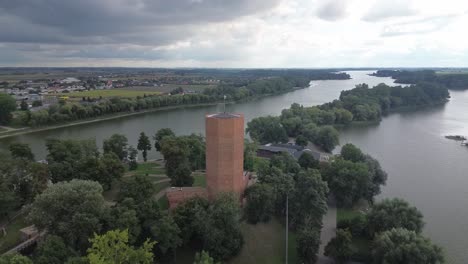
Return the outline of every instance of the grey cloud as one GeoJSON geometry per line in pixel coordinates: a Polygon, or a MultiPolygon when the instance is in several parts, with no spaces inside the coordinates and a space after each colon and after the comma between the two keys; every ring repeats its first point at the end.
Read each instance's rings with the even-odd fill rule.
{"type": "Polygon", "coordinates": [[[334,21],[339,20],[347,16],[347,1],[349,2],[349,0],[326,0],[328,1],[317,9],[317,16],[322,19],[325,20],[330,21],[334,21]]]}
{"type": "Polygon", "coordinates": [[[235,1],[205,0],[201,1],[181,0],[86,0],[74,1],[52,0],[16,0],[14,1],[1,1],[0,6],[0,15],[7,15],[21,20],[24,25],[39,27],[70,37],[103,37],[113,38],[123,32],[132,32],[144,34],[146,32],[156,32],[165,27],[200,25],[205,23],[229,21],[238,17],[249,15],[269,9],[278,4],[279,0],[243,0],[235,1]]]}
{"type": "Polygon", "coordinates": [[[385,26],[380,36],[388,37],[404,35],[413,34],[422,34],[437,31],[447,26],[450,22],[456,18],[461,15],[446,15],[442,16],[437,16],[414,20],[385,26]]]}
{"type": "Polygon", "coordinates": [[[392,1],[377,1],[361,19],[368,22],[375,22],[397,17],[403,17],[415,15],[418,13],[417,10],[411,7],[411,0],[396,0],[392,1]]]}

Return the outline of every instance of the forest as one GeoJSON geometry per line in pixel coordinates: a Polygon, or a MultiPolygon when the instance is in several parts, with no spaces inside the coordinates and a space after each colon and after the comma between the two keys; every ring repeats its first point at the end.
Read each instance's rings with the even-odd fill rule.
{"type": "Polygon", "coordinates": [[[437,74],[434,70],[403,71],[401,70],[379,70],[375,73],[371,75],[381,77],[392,77],[396,83],[407,84],[416,84],[420,82],[431,82],[437,84],[446,86],[448,89],[457,90],[464,90],[468,89],[468,74],[450,73],[437,74]]]}

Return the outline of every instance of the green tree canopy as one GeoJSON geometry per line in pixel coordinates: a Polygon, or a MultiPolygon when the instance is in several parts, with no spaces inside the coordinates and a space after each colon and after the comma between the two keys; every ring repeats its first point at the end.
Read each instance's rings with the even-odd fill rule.
{"type": "Polygon", "coordinates": [[[355,163],[338,157],[335,161],[331,162],[330,166],[324,170],[323,175],[328,183],[328,186],[335,196],[338,206],[342,206],[349,207],[356,203],[358,200],[366,197],[365,195],[371,182],[368,167],[363,163],[355,163]]]}
{"type": "Polygon", "coordinates": [[[33,264],[33,260],[32,262],[28,257],[17,254],[6,254],[0,256],[0,264],[33,264]]]}
{"type": "Polygon", "coordinates": [[[197,252],[195,255],[195,259],[193,264],[220,264],[219,262],[215,262],[213,258],[205,251],[200,251],[202,252],[197,252]]]}
{"type": "Polygon", "coordinates": [[[11,121],[12,117],[11,113],[16,110],[16,103],[15,99],[11,96],[7,94],[3,93],[0,93],[0,125],[6,125],[11,121]]]}
{"type": "Polygon", "coordinates": [[[154,255],[152,251],[155,242],[145,241],[141,248],[135,248],[129,245],[128,231],[111,230],[102,235],[95,234],[93,238],[90,239],[91,247],[89,248],[87,257],[90,264],[149,264],[153,263],[154,255]]]}
{"type": "Polygon", "coordinates": [[[53,235],[48,235],[45,240],[39,242],[38,246],[35,252],[36,255],[35,260],[35,264],[61,264],[66,262],[69,258],[77,255],[78,254],[68,247],[66,245],[61,237],[53,235]]]}
{"type": "Polygon", "coordinates": [[[298,135],[296,138],[295,142],[297,146],[298,145],[303,147],[307,146],[308,142],[308,139],[304,136],[302,135],[298,135]]]}
{"type": "Polygon", "coordinates": [[[161,151],[161,141],[166,137],[171,136],[175,136],[175,133],[169,128],[163,128],[158,130],[153,138],[155,141],[155,148],[157,151],[161,151]]]}
{"type": "Polygon", "coordinates": [[[318,169],[319,167],[319,161],[315,159],[311,153],[307,152],[303,152],[299,158],[298,161],[299,165],[304,169],[318,169]]]}
{"type": "Polygon", "coordinates": [[[403,228],[420,233],[424,225],[422,213],[415,207],[412,206],[403,199],[395,198],[393,199],[385,199],[373,206],[367,216],[370,234],[373,235],[377,233],[389,230],[393,228],[403,228]]]}
{"type": "Polygon", "coordinates": [[[113,134],[109,139],[105,139],[103,143],[103,149],[104,153],[114,153],[121,160],[122,160],[127,157],[127,149],[128,141],[127,137],[121,134],[113,134]]]}
{"type": "Polygon", "coordinates": [[[149,137],[143,132],[141,132],[140,135],[138,142],[137,147],[138,150],[142,151],[143,158],[146,163],[147,160],[147,153],[150,149],[151,151],[151,143],[149,137]]]}
{"type": "Polygon", "coordinates": [[[416,233],[416,232],[401,228],[396,228],[381,233],[375,238],[372,249],[372,256],[375,263],[379,263],[398,264],[402,263],[423,264],[439,264],[444,263],[444,255],[442,250],[439,246],[432,244],[430,240],[416,233]]]}
{"type": "Polygon", "coordinates": [[[338,229],[336,233],[336,237],[335,237],[326,245],[325,250],[325,255],[333,258],[338,263],[346,263],[351,257],[353,253],[352,242],[352,236],[349,230],[338,229]]]}
{"type": "Polygon", "coordinates": [[[136,175],[136,176],[123,179],[123,184],[121,185],[120,196],[121,201],[126,198],[133,198],[136,203],[140,203],[145,201],[151,198],[154,193],[155,189],[154,185],[149,176],[143,175],[136,175]]]}
{"type": "Polygon", "coordinates": [[[280,143],[280,142],[284,143],[288,141],[288,136],[285,130],[281,124],[279,117],[268,116],[266,117],[261,117],[255,118],[248,122],[246,132],[250,134],[250,136],[253,140],[257,141],[261,144],[272,143],[280,143]]]}
{"type": "Polygon", "coordinates": [[[317,254],[319,250],[320,242],[320,229],[310,225],[305,225],[301,227],[297,230],[296,244],[298,256],[300,263],[311,264],[316,263],[317,258],[317,254]]]}
{"type": "Polygon", "coordinates": [[[99,232],[101,229],[101,221],[106,210],[104,200],[102,193],[103,189],[98,183],[90,181],[77,180],[73,180],[69,182],[62,182],[52,185],[36,198],[33,203],[28,217],[35,226],[40,230],[47,230],[49,234],[61,236],[67,245],[75,249],[82,249],[87,247],[89,236],[94,232],[99,232]]]}
{"type": "Polygon", "coordinates": [[[343,146],[341,150],[341,157],[346,160],[348,160],[354,162],[363,162],[364,160],[364,155],[361,150],[354,145],[350,143],[348,143],[343,146]]]}
{"type": "Polygon", "coordinates": [[[21,158],[32,161],[34,160],[34,154],[33,154],[29,145],[24,143],[11,143],[9,147],[10,152],[13,158],[21,158]]]}
{"type": "Polygon", "coordinates": [[[246,202],[244,209],[244,211],[248,221],[253,224],[255,224],[258,222],[265,222],[269,221],[274,211],[274,197],[273,188],[267,184],[258,183],[249,187],[245,190],[246,202]]]}

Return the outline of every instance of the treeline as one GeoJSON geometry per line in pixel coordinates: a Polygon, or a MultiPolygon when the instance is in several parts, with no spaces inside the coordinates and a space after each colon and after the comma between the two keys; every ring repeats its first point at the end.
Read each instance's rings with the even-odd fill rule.
{"type": "Polygon", "coordinates": [[[458,90],[464,90],[468,89],[468,74],[446,73],[438,74],[433,70],[407,71],[397,70],[379,70],[371,75],[381,77],[392,77],[396,83],[409,84],[416,84],[422,82],[430,82],[445,86],[449,89],[458,90]]]}
{"type": "Polygon", "coordinates": [[[379,121],[383,115],[400,108],[432,105],[446,102],[449,95],[448,91],[445,87],[432,83],[425,82],[407,87],[392,87],[382,84],[370,89],[366,84],[357,85],[354,89],[347,91],[342,91],[338,100],[318,106],[304,107],[295,103],[288,109],[284,109],[279,117],[263,117],[255,118],[247,124],[247,131],[253,139],[263,144],[268,143],[287,142],[289,137],[296,137],[300,136],[328,151],[333,150],[334,146],[338,144],[338,133],[333,126],[340,125],[348,125],[353,122],[372,121],[379,121]]]}
{"type": "MultiPolygon", "coordinates": [[[[225,95],[227,101],[236,101],[256,96],[261,96],[286,92],[291,91],[296,88],[308,86],[311,79],[306,76],[284,76],[259,79],[253,81],[243,80],[240,87],[233,84],[228,84],[222,83],[218,87],[205,90],[203,93],[199,94],[156,95],[132,98],[126,98],[118,97],[76,102],[61,101],[56,105],[52,105],[47,109],[32,112],[26,111],[18,113],[13,121],[18,125],[25,125],[34,127],[43,126],[98,117],[110,114],[129,112],[134,112],[171,106],[213,103],[223,100],[225,95]]],[[[6,123],[10,121],[11,113],[14,109],[10,107],[4,111],[0,110],[0,122],[6,123]]],[[[323,73],[314,77],[327,79],[344,78],[342,74],[328,73],[323,73]]]]}

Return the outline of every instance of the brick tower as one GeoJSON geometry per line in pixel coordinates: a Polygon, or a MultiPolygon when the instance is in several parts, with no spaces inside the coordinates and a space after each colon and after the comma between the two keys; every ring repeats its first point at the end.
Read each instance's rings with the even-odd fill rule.
{"type": "Polygon", "coordinates": [[[206,116],[206,171],[207,191],[210,198],[220,192],[234,192],[240,194],[243,192],[247,183],[247,179],[243,174],[244,131],[244,114],[221,113],[216,114],[211,114],[206,116]]]}

